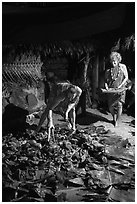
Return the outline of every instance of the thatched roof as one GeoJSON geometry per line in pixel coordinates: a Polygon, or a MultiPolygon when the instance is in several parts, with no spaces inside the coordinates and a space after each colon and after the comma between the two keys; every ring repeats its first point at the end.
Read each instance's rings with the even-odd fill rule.
{"type": "Polygon", "coordinates": [[[47,57],[51,57],[50,58],[61,56],[68,56],[80,58],[82,55],[86,55],[86,53],[90,53],[95,52],[96,48],[96,45],[94,41],[90,40],[84,40],[82,41],[74,41],[76,42],[69,41],[65,41],[51,42],[43,44],[39,44],[37,45],[33,44],[25,45],[27,44],[13,45],[3,45],[3,62],[9,63],[18,62],[25,62],[23,63],[33,62],[41,58],[43,62],[47,57]]]}
{"type": "Polygon", "coordinates": [[[135,51],[135,34],[131,34],[131,35],[124,38],[119,38],[116,42],[114,46],[113,46],[111,50],[116,51],[122,51],[123,52],[127,50],[134,51],[135,51]]]}
{"type": "Polygon", "coordinates": [[[103,52],[105,55],[112,50],[123,52],[127,50],[135,51],[135,34],[133,33],[130,35],[126,36],[122,37],[122,36],[116,34],[116,35],[112,37],[112,34],[106,36],[108,37],[103,37],[103,35],[93,38],[95,39],[90,39],[88,38],[79,40],[71,41],[67,40],[63,41],[60,41],[48,42],[44,44],[30,44],[8,45],[3,45],[3,62],[10,63],[33,63],[37,61],[42,62],[50,58],[50,59],[55,57],[64,56],[74,57],[78,59],[78,60],[82,57],[86,55],[88,52],[91,56],[94,53],[103,52]]]}

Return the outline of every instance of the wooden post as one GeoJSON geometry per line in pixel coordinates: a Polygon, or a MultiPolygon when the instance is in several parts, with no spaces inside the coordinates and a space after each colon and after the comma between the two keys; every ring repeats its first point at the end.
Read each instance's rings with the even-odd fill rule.
{"type": "MultiPolygon", "coordinates": [[[[86,59],[84,63],[85,64],[84,69],[84,79],[85,83],[89,83],[88,82],[87,76],[89,63],[90,61],[90,57],[88,52],[86,58],[86,59]]],[[[90,96],[89,88],[87,86],[86,89],[86,96],[91,107],[92,104],[90,96]]]]}
{"type": "Polygon", "coordinates": [[[96,107],[97,104],[96,103],[97,99],[98,101],[97,90],[98,86],[99,72],[99,56],[97,55],[93,66],[92,79],[92,86],[93,100],[93,106],[92,104],[93,108],[96,107]]]}
{"type": "Polygon", "coordinates": [[[88,81],[87,80],[87,72],[90,59],[89,54],[88,52],[85,60],[84,63],[84,73],[83,71],[84,78],[84,82],[88,81]]]}
{"type": "Polygon", "coordinates": [[[78,110],[80,106],[81,108],[82,114],[84,115],[86,112],[86,100],[87,96],[89,101],[90,98],[89,97],[89,94],[87,86],[87,74],[89,62],[90,60],[89,53],[87,53],[86,57],[83,62],[84,62],[84,66],[82,66],[82,71],[79,81],[78,85],[82,90],[82,94],[80,98],[79,105],[78,104],[77,109],[78,110]]]}
{"type": "Polygon", "coordinates": [[[105,75],[104,77],[105,73],[105,57],[101,56],[99,62],[100,63],[99,66],[100,69],[99,70],[98,83],[98,88],[103,88],[104,87],[104,83],[105,75]]]}

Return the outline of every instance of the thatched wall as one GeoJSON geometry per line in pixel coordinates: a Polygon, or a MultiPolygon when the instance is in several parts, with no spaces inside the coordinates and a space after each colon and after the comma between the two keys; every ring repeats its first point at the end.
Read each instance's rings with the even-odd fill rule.
{"type": "Polygon", "coordinates": [[[12,103],[17,106],[27,110],[30,112],[33,112],[39,109],[40,109],[41,106],[45,105],[44,98],[45,98],[44,93],[44,85],[41,79],[41,69],[42,63],[33,64],[29,63],[15,63],[11,64],[3,64],[3,68],[2,77],[3,82],[2,85],[3,85],[2,89],[3,95],[2,93],[3,112],[7,104],[12,103]]]}

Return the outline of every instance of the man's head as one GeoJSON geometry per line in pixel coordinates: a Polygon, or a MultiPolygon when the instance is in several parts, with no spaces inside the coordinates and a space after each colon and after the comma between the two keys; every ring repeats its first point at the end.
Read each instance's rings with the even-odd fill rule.
{"type": "Polygon", "coordinates": [[[117,65],[121,62],[122,58],[120,54],[121,53],[115,52],[111,52],[110,57],[110,61],[113,66],[114,67],[119,66],[117,65]]]}

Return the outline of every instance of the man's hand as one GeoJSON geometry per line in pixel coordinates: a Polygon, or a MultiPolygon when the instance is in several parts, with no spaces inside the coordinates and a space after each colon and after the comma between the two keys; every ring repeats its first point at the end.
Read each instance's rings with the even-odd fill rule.
{"type": "Polygon", "coordinates": [[[35,121],[35,117],[34,114],[30,114],[26,116],[26,123],[30,124],[28,125],[33,125],[35,121]]]}
{"type": "Polygon", "coordinates": [[[108,86],[106,82],[105,85],[106,90],[108,90],[108,86]]]}

